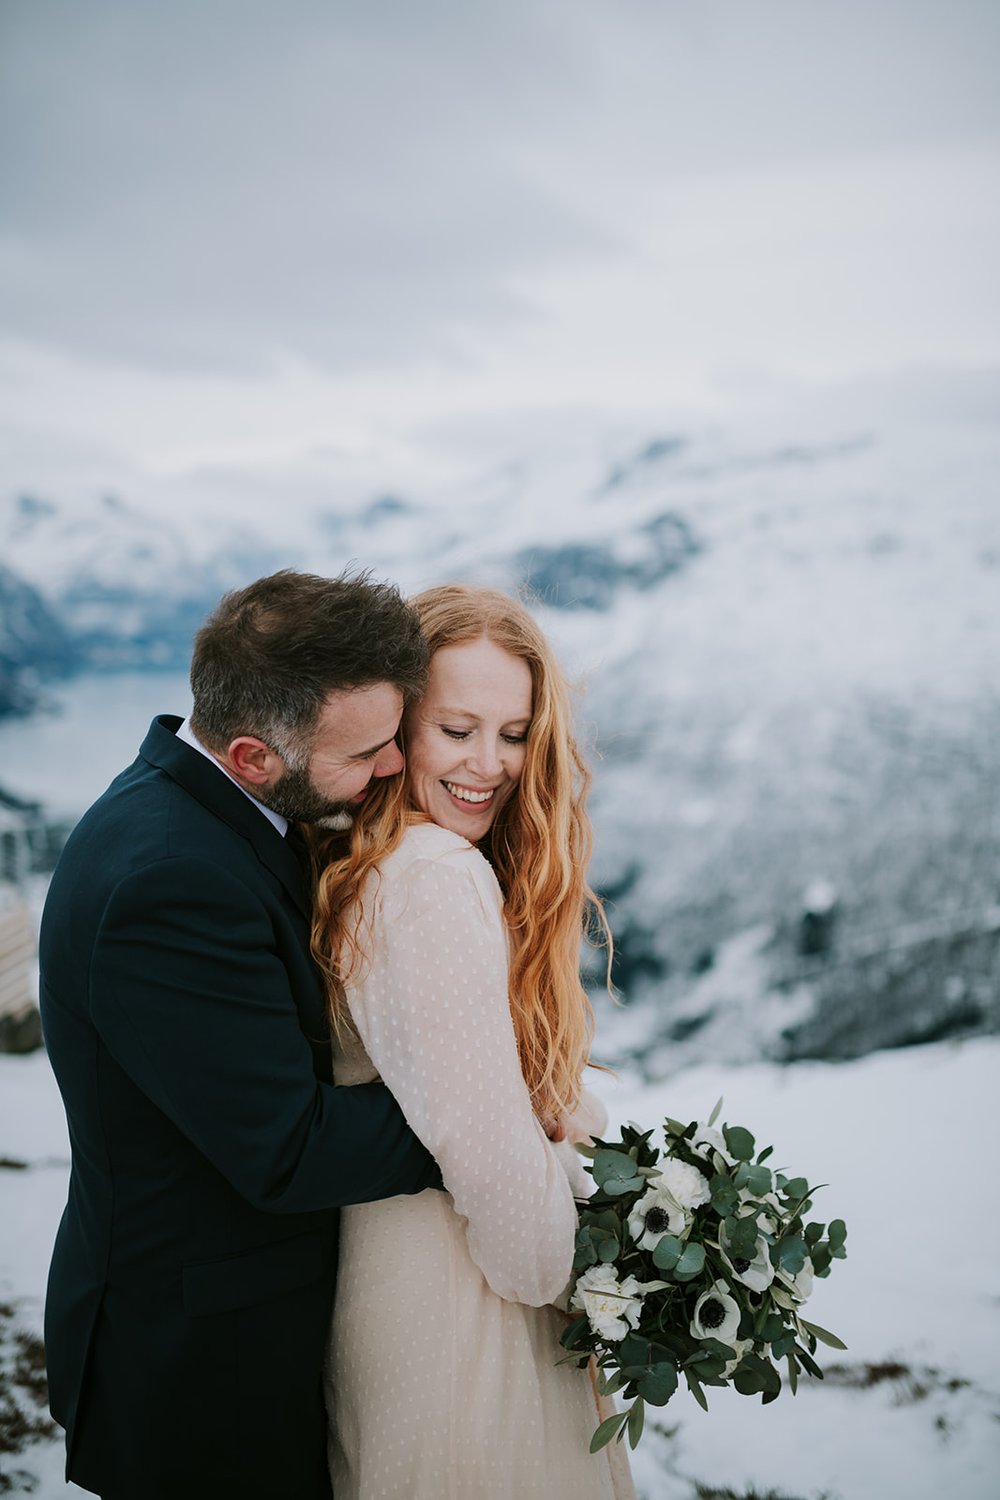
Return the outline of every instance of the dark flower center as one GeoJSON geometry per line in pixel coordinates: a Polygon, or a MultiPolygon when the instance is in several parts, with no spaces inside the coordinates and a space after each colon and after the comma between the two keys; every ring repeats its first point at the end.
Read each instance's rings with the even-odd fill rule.
{"type": "Polygon", "coordinates": [[[722,1303],[713,1297],[702,1304],[699,1317],[703,1327],[714,1329],[720,1327],[725,1319],[725,1309],[722,1303]]]}
{"type": "Polygon", "coordinates": [[[669,1230],[670,1219],[668,1214],[662,1207],[652,1207],[645,1217],[645,1226],[647,1231],[656,1234],[661,1234],[669,1230]]]}
{"type": "Polygon", "coordinates": [[[733,1257],[732,1264],[736,1273],[742,1275],[750,1268],[752,1262],[742,1257],[733,1257]]]}

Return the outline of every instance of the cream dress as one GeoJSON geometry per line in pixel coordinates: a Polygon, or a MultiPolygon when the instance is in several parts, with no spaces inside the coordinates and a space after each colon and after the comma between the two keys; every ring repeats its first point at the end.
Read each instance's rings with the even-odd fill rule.
{"type": "MultiPolygon", "coordinates": [[[[630,1500],[634,1495],[622,1446],[588,1455],[593,1428],[612,1409],[595,1398],[590,1372],[558,1363],[564,1315],[556,1309],[570,1279],[576,1224],[573,1194],[584,1195],[591,1184],[569,1142],[553,1148],[533,1114],[518,1060],[507,996],[507,944],[499,886],[485,858],[462,838],[431,823],[412,827],[372,881],[366,896],[371,962],[347,994],[359,1038],[343,1046],[336,1061],[336,1082],[350,1086],[381,1075],[440,1166],[447,1192],[431,1191],[343,1209],[338,1283],[325,1382],[331,1427],[330,1462],[335,1500],[630,1500]]],[[[577,1139],[602,1129],[601,1107],[588,1098],[572,1126],[577,1139]]]]}

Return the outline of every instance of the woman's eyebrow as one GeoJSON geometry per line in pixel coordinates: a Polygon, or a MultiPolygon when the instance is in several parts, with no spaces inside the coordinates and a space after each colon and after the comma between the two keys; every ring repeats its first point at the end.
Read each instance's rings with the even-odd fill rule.
{"type": "MultiPolygon", "coordinates": [[[[453,708],[446,706],[435,707],[434,712],[437,717],[463,717],[479,721],[482,717],[468,708],[453,708]]],[[[513,715],[506,722],[510,723],[529,722],[532,716],[531,711],[523,715],[513,715]]]]}

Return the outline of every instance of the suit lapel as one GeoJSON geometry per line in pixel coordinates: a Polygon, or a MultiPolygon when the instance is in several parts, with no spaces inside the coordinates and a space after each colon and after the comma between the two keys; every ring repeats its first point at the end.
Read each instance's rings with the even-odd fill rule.
{"type": "Polygon", "coordinates": [[[191,746],[176,738],[176,731],[182,721],[175,716],[163,715],[154,720],[139,752],[143,759],[162,770],[211,812],[225,822],[249,842],[260,860],[278,879],[307,919],[311,912],[311,900],[304,868],[295,848],[254,805],[252,801],[217,767],[191,746]]]}

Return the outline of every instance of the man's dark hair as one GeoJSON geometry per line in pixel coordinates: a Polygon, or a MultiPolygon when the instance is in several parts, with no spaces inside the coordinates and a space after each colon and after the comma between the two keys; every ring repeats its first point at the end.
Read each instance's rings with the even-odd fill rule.
{"type": "Polygon", "coordinates": [[[400,690],[406,702],[423,692],[429,655],[416,616],[393,584],[372,581],[368,574],[344,574],[335,579],[283,570],[224,596],[195,638],[191,669],[193,704],[191,723],[196,736],[210,749],[222,750],[239,735],[254,735],[286,757],[299,758],[307,753],[318,716],[330,694],[389,682],[400,690]]]}

